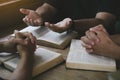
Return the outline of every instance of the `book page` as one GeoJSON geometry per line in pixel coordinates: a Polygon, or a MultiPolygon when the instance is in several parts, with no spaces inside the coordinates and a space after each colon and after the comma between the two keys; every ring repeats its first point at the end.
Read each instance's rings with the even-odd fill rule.
{"type": "Polygon", "coordinates": [[[0,55],[0,64],[4,62],[13,58],[17,56],[14,54],[3,52],[1,52],[0,55]]]}
{"type": "MultiPolygon", "coordinates": [[[[53,43],[58,44],[60,44],[64,42],[68,37],[73,34],[72,32],[68,34],[67,31],[62,33],[58,33],[51,30],[46,27],[40,27],[42,26],[39,27],[29,26],[25,28],[19,31],[22,32],[30,32],[35,36],[37,37],[37,40],[41,40],[53,43]]],[[[72,37],[73,36],[71,36],[71,37],[72,37]]]]}
{"type": "Polygon", "coordinates": [[[41,48],[38,48],[35,53],[35,65],[39,65],[38,64],[40,65],[45,64],[45,63],[50,61],[62,55],[55,52],[41,48]]]}
{"type": "MultiPolygon", "coordinates": [[[[52,51],[41,48],[37,48],[39,49],[36,49],[35,56],[35,61],[34,66],[45,64],[45,63],[50,61],[51,60],[61,55],[61,54],[56,53],[52,51]]],[[[7,62],[11,62],[12,63],[11,67],[12,65],[14,69],[15,69],[20,58],[18,57],[15,58],[10,60],[7,62]],[[13,64],[14,64],[14,65],[13,66],[13,64]]]]}
{"type": "Polygon", "coordinates": [[[107,67],[111,66],[116,67],[116,65],[115,60],[114,60],[110,58],[98,55],[94,54],[89,54],[86,50],[82,45],[82,41],[80,40],[74,40],[76,39],[72,40],[72,41],[69,53],[67,59],[67,63],[71,63],[82,64],[86,64],[87,65],[88,63],[88,66],[91,65],[95,66],[93,65],[102,66],[109,66],[107,67]]]}
{"type": "MultiPolygon", "coordinates": [[[[22,32],[30,32],[37,38],[43,35],[48,32],[48,29],[46,27],[40,26],[34,27],[36,26],[29,26],[25,28],[19,31],[22,32]]],[[[13,33],[11,36],[15,36],[13,33]]]]}
{"type": "Polygon", "coordinates": [[[68,31],[61,33],[59,33],[49,30],[49,32],[42,36],[37,39],[40,40],[41,40],[49,42],[56,44],[61,44],[68,39],[69,39],[70,36],[71,38],[76,35],[78,35],[73,33],[74,32],[68,33],[66,32],[68,31]],[[73,34],[74,34],[74,35],[73,36],[73,34]]]}
{"type": "Polygon", "coordinates": [[[42,36],[46,34],[47,32],[48,34],[48,30],[49,31],[47,27],[42,26],[36,27],[33,26],[29,26],[24,29],[19,32],[31,32],[37,39],[42,36]]]}
{"type": "MultiPolygon", "coordinates": [[[[43,72],[48,69],[60,63],[64,60],[61,54],[45,49],[41,48],[38,48],[35,52],[35,57],[34,55],[35,59],[34,67],[33,74],[34,76],[39,74],[39,73],[43,72]]],[[[4,62],[5,67],[13,71],[17,66],[17,65],[19,62],[20,58],[19,57],[15,57],[17,58],[14,58],[8,61],[4,62]]]]}
{"type": "Polygon", "coordinates": [[[37,27],[31,26],[29,26],[25,28],[19,31],[22,32],[31,32],[37,39],[37,44],[45,46],[53,47],[56,48],[63,49],[67,46],[65,45],[68,45],[71,40],[72,39],[78,36],[77,32],[74,32],[74,31],[70,33],[66,32],[68,31],[62,33],[58,33],[53,31],[48,28],[43,26],[37,27]]]}

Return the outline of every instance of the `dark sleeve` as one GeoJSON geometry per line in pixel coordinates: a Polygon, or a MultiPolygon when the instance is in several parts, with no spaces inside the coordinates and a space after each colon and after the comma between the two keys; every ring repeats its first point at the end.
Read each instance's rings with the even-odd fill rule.
{"type": "Polygon", "coordinates": [[[120,2],[119,4],[120,0],[98,0],[99,4],[98,2],[99,5],[98,10],[98,12],[108,12],[116,16],[116,17],[119,16],[120,12],[119,14],[120,8],[120,2]]]}
{"type": "Polygon", "coordinates": [[[63,0],[45,0],[43,1],[49,4],[58,9],[62,7],[63,6],[62,3],[63,5],[63,0]]]}

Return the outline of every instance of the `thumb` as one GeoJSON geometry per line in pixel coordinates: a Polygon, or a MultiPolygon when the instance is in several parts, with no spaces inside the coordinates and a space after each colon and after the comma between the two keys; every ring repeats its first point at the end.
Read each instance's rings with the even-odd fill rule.
{"type": "Polygon", "coordinates": [[[14,32],[16,38],[21,38],[22,40],[25,36],[20,32],[16,30],[14,32]]]}
{"type": "Polygon", "coordinates": [[[102,26],[101,24],[96,27],[97,28],[98,27],[103,31],[108,34],[106,29],[105,29],[103,25],[102,26]]]}
{"type": "Polygon", "coordinates": [[[50,23],[49,22],[45,22],[45,26],[49,28],[50,27],[50,23]]]}
{"type": "Polygon", "coordinates": [[[30,13],[30,9],[28,9],[20,8],[20,12],[23,14],[29,15],[28,14],[30,13]]]}
{"type": "Polygon", "coordinates": [[[103,25],[99,24],[101,25],[98,25],[92,28],[90,28],[90,32],[91,31],[95,32],[96,30],[103,31],[107,34],[108,34],[106,30],[103,25]]]}

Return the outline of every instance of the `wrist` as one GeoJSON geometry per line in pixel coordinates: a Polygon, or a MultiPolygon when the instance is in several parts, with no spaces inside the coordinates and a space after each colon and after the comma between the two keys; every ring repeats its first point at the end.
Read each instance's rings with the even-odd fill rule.
{"type": "Polygon", "coordinates": [[[2,42],[2,46],[1,44],[2,48],[1,46],[2,51],[7,52],[13,53],[16,52],[16,44],[12,43],[8,41],[4,41],[6,42],[2,42]]]}
{"type": "Polygon", "coordinates": [[[45,14],[45,12],[40,10],[35,10],[35,13],[41,17],[43,17],[45,14]]]}
{"type": "MultiPolygon", "coordinates": [[[[119,47],[117,44],[116,49],[113,49],[116,51],[114,51],[116,56],[117,57],[115,58],[120,60],[120,45],[119,47]]],[[[114,55],[114,54],[113,53],[113,55],[114,55]]]]}
{"type": "Polygon", "coordinates": [[[21,58],[28,58],[26,59],[30,58],[33,58],[34,57],[34,53],[30,52],[21,52],[20,54],[21,58]]]}
{"type": "Polygon", "coordinates": [[[111,57],[115,59],[120,59],[120,45],[119,47],[116,43],[114,46],[112,46],[109,54],[111,54],[111,57]]]}
{"type": "Polygon", "coordinates": [[[94,18],[99,22],[97,23],[101,24],[105,26],[105,21],[99,18],[94,18]]]}
{"type": "Polygon", "coordinates": [[[67,31],[70,32],[74,30],[75,28],[75,24],[74,20],[71,20],[71,24],[67,31]]]}
{"type": "Polygon", "coordinates": [[[40,16],[41,14],[39,11],[35,10],[34,12],[38,15],[40,16]]]}

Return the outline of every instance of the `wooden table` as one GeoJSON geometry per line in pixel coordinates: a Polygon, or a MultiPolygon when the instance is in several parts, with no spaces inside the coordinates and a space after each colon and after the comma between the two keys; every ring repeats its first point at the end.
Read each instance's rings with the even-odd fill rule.
{"type": "MultiPolygon", "coordinates": [[[[67,69],[65,66],[65,62],[62,63],[47,71],[43,73],[38,75],[39,76],[34,77],[34,80],[112,80],[114,79],[110,79],[113,78],[110,76],[114,74],[115,75],[117,74],[115,73],[109,73],[109,74],[106,72],[89,71],[85,70],[79,70],[67,69]]],[[[40,46],[40,47],[48,49],[62,54],[64,58],[65,60],[69,51],[69,47],[63,50],[51,48],[49,47],[40,46]]],[[[1,66],[0,67],[0,77],[2,77],[6,79],[9,79],[10,75],[11,77],[12,72],[10,72],[10,71],[6,69],[1,66]]],[[[120,80],[120,78],[116,79],[115,80],[120,80]]],[[[120,72],[117,72],[118,75],[120,72]]],[[[9,33],[8,31],[7,34],[9,33]]]]}

